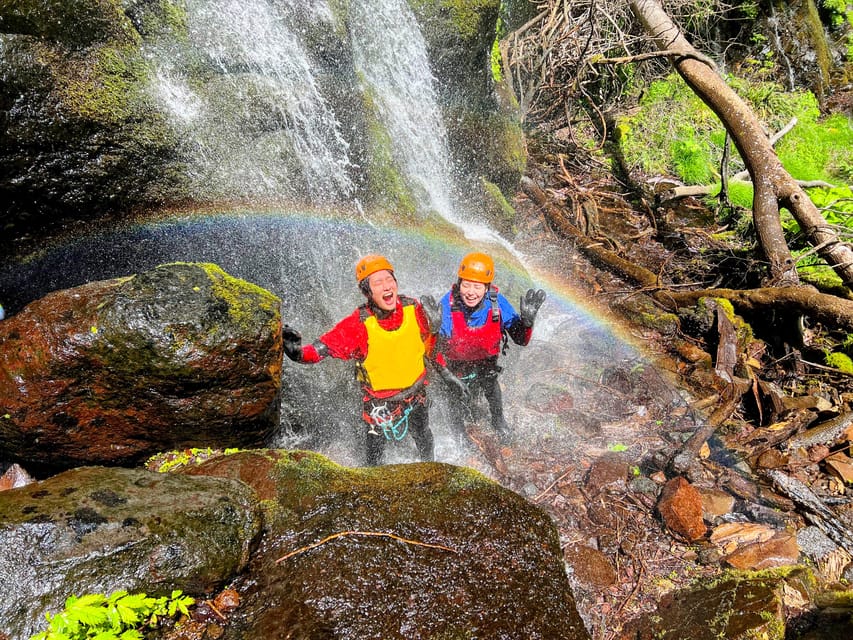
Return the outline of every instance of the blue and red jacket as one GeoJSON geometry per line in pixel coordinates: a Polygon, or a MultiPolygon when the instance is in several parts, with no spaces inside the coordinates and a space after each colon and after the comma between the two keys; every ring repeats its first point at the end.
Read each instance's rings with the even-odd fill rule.
{"type": "Polygon", "coordinates": [[[532,327],[525,327],[519,315],[509,301],[494,286],[490,286],[481,302],[474,308],[469,308],[462,302],[458,292],[458,285],[454,286],[441,300],[442,322],[438,337],[437,349],[446,360],[449,367],[454,370],[453,364],[462,362],[469,363],[491,361],[495,363],[501,352],[501,344],[505,335],[521,346],[526,346],[531,339],[532,327]]]}
{"type": "MultiPolygon", "coordinates": [[[[361,365],[368,358],[370,347],[368,328],[365,323],[371,318],[375,318],[376,324],[384,331],[393,333],[403,326],[406,307],[414,307],[414,315],[424,347],[424,357],[428,357],[432,354],[435,341],[429,330],[429,324],[420,304],[416,299],[405,296],[399,296],[395,310],[388,313],[379,311],[370,304],[366,304],[359,307],[312,343],[303,347],[301,362],[310,364],[318,362],[328,356],[344,360],[355,360],[361,365]]],[[[372,397],[385,398],[396,395],[405,388],[374,390],[362,370],[362,385],[366,394],[372,397]]],[[[426,367],[417,379],[406,388],[416,387],[425,382],[426,367]]]]}

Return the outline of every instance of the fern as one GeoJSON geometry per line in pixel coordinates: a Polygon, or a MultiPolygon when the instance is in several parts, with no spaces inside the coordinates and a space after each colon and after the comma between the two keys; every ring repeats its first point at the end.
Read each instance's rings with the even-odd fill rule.
{"type": "Polygon", "coordinates": [[[147,628],[155,628],[162,617],[174,618],[178,614],[188,615],[190,606],[195,602],[192,597],[183,595],[181,590],[173,590],[170,596],[150,597],[143,593],[131,594],[121,589],[108,596],[101,594],[87,594],[79,597],[71,596],[65,600],[65,611],[55,614],[46,613],[49,629],[31,637],[30,640],[142,640],[144,636],[141,631],[147,628]]]}

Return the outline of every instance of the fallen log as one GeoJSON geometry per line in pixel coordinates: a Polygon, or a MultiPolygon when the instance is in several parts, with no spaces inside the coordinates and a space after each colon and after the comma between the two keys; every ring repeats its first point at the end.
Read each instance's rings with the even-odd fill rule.
{"type": "Polygon", "coordinates": [[[817,527],[833,541],[849,553],[853,554],[853,534],[821,500],[813,491],[800,481],[778,470],[770,470],[765,473],[771,480],[776,488],[804,510],[803,515],[805,519],[817,527]]]}
{"type": "Polygon", "coordinates": [[[844,434],[853,422],[853,412],[850,412],[821,423],[809,429],[790,439],[786,444],[788,451],[794,451],[800,448],[806,448],[820,444],[829,445],[835,444],[838,439],[844,434]]]}

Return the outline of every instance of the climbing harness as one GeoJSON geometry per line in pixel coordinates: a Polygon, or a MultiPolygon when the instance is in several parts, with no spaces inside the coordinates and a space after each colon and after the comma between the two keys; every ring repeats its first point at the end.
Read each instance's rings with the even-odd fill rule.
{"type": "Polygon", "coordinates": [[[370,422],[370,427],[369,434],[380,435],[375,428],[377,426],[381,428],[382,434],[388,440],[400,441],[407,435],[409,423],[409,415],[413,409],[411,404],[407,405],[404,411],[399,405],[394,410],[388,409],[388,402],[381,404],[374,404],[369,414],[370,422]],[[394,419],[399,415],[399,419],[394,419]]]}

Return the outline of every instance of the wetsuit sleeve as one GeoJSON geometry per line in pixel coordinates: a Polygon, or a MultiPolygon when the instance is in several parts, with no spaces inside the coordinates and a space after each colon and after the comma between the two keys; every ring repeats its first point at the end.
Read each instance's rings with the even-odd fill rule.
{"type": "Polygon", "coordinates": [[[343,319],[329,331],[321,336],[311,345],[305,347],[303,355],[303,361],[308,362],[309,350],[313,351],[312,357],[316,356],[318,361],[327,355],[336,358],[345,360],[354,359],[361,359],[367,356],[367,333],[357,309],[353,314],[343,319]]]}
{"type": "Polygon", "coordinates": [[[522,321],[520,316],[512,305],[504,295],[498,293],[498,299],[501,315],[502,327],[507,333],[514,343],[524,347],[529,343],[532,336],[532,327],[526,327],[522,321]]]}
{"type": "Polygon", "coordinates": [[[434,355],[436,341],[436,337],[430,332],[429,321],[423,308],[420,302],[415,302],[415,316],[419,326],[421,337],[424,343],[426,356],[431,359],[434,355]]]}

